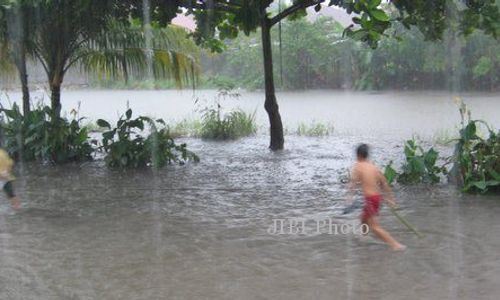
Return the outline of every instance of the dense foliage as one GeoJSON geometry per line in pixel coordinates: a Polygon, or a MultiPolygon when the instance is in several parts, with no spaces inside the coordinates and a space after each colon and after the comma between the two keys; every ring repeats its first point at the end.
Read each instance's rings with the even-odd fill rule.
{"type": "Polygon", "coordinates": [[[81,125],[81,119],[74,118],[70,120],[52,115],[50,107],[40,107],[30,111],[25,117],[21,112],[18,106],[15,103],[11,109],[1,109],[6,121],[1,123],[2,131],[2,138],[3,146],[9,154],[18,159],[27,161],[34,160],[46,162],[62,163],[76,161],[88,160],[92,158],[93,148],[86,128],[81,125]]]}
{"type": "MultiPolygon", "coordinates": [[[[460,88],[464,90],[497,90],[500,84],[500,42],[480,32],[475,32],[467,37],[463,37],[457,42],[461,49],[458,57],[452,58],[446,41],[426,41],[424,35],[415,29],[405,31],[395,24],[393,31],[401,32],[398,39],[391,37],[382,37],[376,50],[365,45],[342,37],[344,28],[331,18],[321,17],[312,22],[305,19],[283,22],[281,37],[282,52],[278,46],[273,49],[276,58],[275,73],[278,85],[285,89],[336,88],[352,88],[361,90],[380,89],[450,89],[452,80],[457,80],[460,88]],[[453,65],[454,61],[461,62],[458,66],[453,65]]],[[[230,79],[237,86],[250,89],[263,89],[264,82],[261,53],[262,50],[257,33],[249,36],[240,36],[234,40],[226,41],[226,51],[219,55],[204,58],[204,73],[230,79]]],[[[273,28],[273,44],[280,45],[278,28],[273,28]]]]}
{"type": "Polygon", "coordinates": [[[121,168],[134,167],[152,166],[156,168],[172,163],[177,163],[182,164],[189,160],[199,161],[199,158],[192,152],[188,150],[186,144],[177,145],[170,136],[167,128],[158,129],[158,125],[165,125],[162,119],[156,120],[142,116],[132,119],[132,110],[128,109],[125,114],[117,122],[116,127],[112,128],[107,121],[100,119],[96,122],[100,126],[109,129],[102,134],[102,149],[106,152],[105,160],[108,166],[121,168]],[[144,132],[146,125],[150,125],[150,131],[146,136],[144,132]]]}

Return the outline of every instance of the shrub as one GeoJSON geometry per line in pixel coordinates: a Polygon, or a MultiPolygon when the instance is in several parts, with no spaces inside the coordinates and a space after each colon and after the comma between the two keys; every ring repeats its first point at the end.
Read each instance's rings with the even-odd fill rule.
{"type": "Polygon", "coordinates": [[[447,175],[447,170],[445,166],[438,166],[436,165],[439,155],[439,153],[431,147],[431,148],[426,151],[413,139],[405,142],[404,150],[405,160],[401,168],[403,170],[399,174],[392,166],[392,162],[387,165],[385,169],[384,174],[388,182],[391,183],[395,181],[402,184],[427,183],[438,183],[440,180],[440,175],[447,175]]]}
{"type": "MultiPolygon", "coordinates": [[[[73,161],[77,161],[88,160],[92,158],[93,149],[89,140],[87,129],[80,124],[83,118],[69,120],[65,118],[57,117],[53,117],[49,106],[39,107],[31,111],[27,116],[23,116],[18,106],[14,104],[11,109],[1,109],[0,111],[6,116],[6,121],[2,122],[3,144],[8,153],[17,159],[30,161],[31,160],[47,161],[55,163],[63,163],[73,161]]],[[[76,112],[72,115],[76,117],[76,112]]]]}
{"type": "Polygon", "coordinates": [[[132,110],[128,109],[124,115],[120,117],[115,128],[111,128],[111,125],[107,121],[100,119],[96,122],[99,126],[110,129],[103,133],[102,148],[106,152],[105,161],[108,166],[121,168],[132,167],[136,168],[150,165],[156,168],[172,163],[177,163],[182,164],[188,160],[199,161],[199,158],[192,152],[187,150],[187,145],[183,144],[177,145],[170,136],[167,128],[158,129],[157,125],[165,125],[162,119],[156,120],[142,116],[132,119],[132,110]],[[150,133],[145,137],[143,133],[146,124],[150,124],[150,133]]]}

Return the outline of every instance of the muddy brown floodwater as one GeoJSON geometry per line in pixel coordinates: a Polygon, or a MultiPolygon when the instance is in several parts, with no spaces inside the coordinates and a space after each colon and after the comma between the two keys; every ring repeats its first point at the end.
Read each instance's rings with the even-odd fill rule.
{"type": "MultiPolygon", "coordinates": [[[[399,240],[408,246],[407,252],[395,253],[373,238],[363,239],[351,233],[337,235],[310,231],[306,234],[270,234],[269,229],[277,219],[301,218],[309,224],[330,218],[337,224],[356,224],[358,211],[348,215],[341,215],[346,187],[343,180],[352,161],[354,146],[361,141],[373,144],[373,158],[380,166],[393,159],[398,164],[402,158],[402,141],[417,132],[430,138],[437,131],[452,129],[458,121],[458,114],[450,95],[437,93],[363,94],[346,94],[335,92],[313,92],[300,94],[280,94],[285,122],[291,126],[293,122],[316,120],[333,122],[338,130],[333,135],[322,138],[286,136],[286,151],[271,154],[267,149],[268,138],[264,133],[237,141],[217,143],[193,139],[184,139],[201,158],[201,163],[167,167],[158,171],[140,170],[123,172],[108,170],[101,161],[50,167],[33,164],[19,164],[16,170],[18,177],[17,188],[25,206],[18,212],[12,212],[3,195],[0,204],[0,299],[441,299],[498,299],[500,276],[500,200],[498,196],[462,195],[451,185],[396,187],[396,194],[402,213],[424,236],[420,239],[405,228],[384,208],[381,213],[381,223],[399,240]]],[[[147,112],[147,101],[152,98],[151,111],[160,117],[183,116],[190,113],[193,103],[187,93],[158,92],[127,93],[130,100],[140,98],[140,102],[130,102],[130,107],[147,112]],[[159,102],[153,98],[166,95],[168,105],[164,110],[154,109],[159,102]],[[176,114],[173,101],[176,96],[179,106],[176,114]]],[[[81,99],[81,115],[112,118],[127,99],[118,92],[64,92],[68,100],[63,106],[67,109],[81,99]]],[[[500,107],[498,95],[472,95],[470,104],[475,114],[498,127],[500,107]]],[[[260,108],[261,94],[243,94],[241,106],[248,109],[260,108]]],[[[444,155],[450,153],[450,147],[437,146],[444,155]]]]}

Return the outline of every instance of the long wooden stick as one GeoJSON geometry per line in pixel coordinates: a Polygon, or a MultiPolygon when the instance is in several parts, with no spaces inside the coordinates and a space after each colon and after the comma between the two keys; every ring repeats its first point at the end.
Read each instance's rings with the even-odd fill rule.
{"type": "Polygon", "coordinates": [[[422,234],[416,230],[414,226],[413,226],[405,219],[392,207],[390,207],[391,212],[395,215],[397,219],[409,229],[413,232],[420,238],[422,238],[422,234]]]}

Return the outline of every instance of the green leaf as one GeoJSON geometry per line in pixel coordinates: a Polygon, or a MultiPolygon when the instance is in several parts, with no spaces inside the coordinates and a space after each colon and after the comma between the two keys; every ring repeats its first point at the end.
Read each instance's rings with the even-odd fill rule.
{"type": "Polygon", "coordinates": [[[109,128],[110,130],[111,126],[107,121],[106,121],[102,119],[98,119],[97,121],[97,125],[100,127],[109,128]]]}
{"type": "Polygon", "coordinates": [[[397,176],[398,175],[396,171],[392,166],[392,161],[385,167],[384,174],[384,175],[388,183],[391,184],[393,183],[397,176]]]}
{"type": "Polygon", "coordinates": [[[389,17],[383,10],[379,9],[372,9],[374,10],[370,10],[369,12],[372,17],[379,21],[386,22],[387,22],[391,19],[389,17]]]}
{"type": "Polygon", "coordinates": [[[381,3],[381,0],[370,0],[368,7],[371,9],[378,7],[381,3]]]}
{"type": "Polygon", "coordinates": [[[476,132],[477,130],[475,122],[469,122],[464,131],[464,139],[467,140],[477,139],[476,132]]]}
{"type": "Polygon", "coordinates": [[[472,185],[479,189],[479,190],[484,191],[487,187],[487,185],[485,181],[475,181],[477,182],[472,182],[472,185]]]}
{"type": "Polygon", "coordinates": [[[132,114],[132,110],[130,109],[129,108],[126,112],[126,118],[129,119],[131,118],[132,114]]]}
{"type": "Polygon", "coordinates": [[[431,169],[435,164],[437,160],[438,156],[438,152],[431,148],[426,152],[424,156],[424,160],[425,166],[429,169],[431,169]]]}
{"type": "Polygon", "coordinates": [[[108,131],[103,133],[102,135],[105,140],[109,140],[112,139],[115,134],[115,133],[114,129],[113,131],[108,131]]]}

